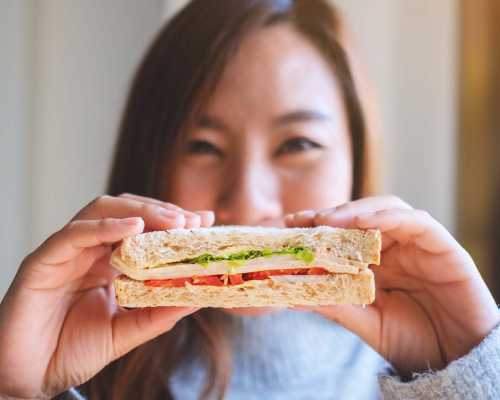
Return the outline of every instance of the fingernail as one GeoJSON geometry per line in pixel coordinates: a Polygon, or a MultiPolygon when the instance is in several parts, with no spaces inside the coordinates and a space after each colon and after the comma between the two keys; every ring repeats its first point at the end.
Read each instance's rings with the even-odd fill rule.
{"type": "Polygon", "coordinates": [[[178,225],[184,226],[186,223],[186,219],[184,215],[182,214],[177,214],[177,215],[174,220],[173,218],[172,221],[175,221],[177,224],[178,225]]]}
{"type": "Polygon", "coordinates": [[[215,214],[213,211],[209,210],[203,210],[199,211],[196,211],[196,214],[200,216],[201,220],[201,224],[209,226],[212,225],[215,221],[215,214]]]}
{"type": "Polygon", "coordinates": [[[186,223],[186,219],[184,215],[175,211],[170,210],[166,209],[161,209],[158,213],[167,224],[168,224],[169,228],[173,228],[184,227],[186,223]]]}
{"type": "Polygon", "coordinates": [[[213,211],[209,210],[200,210],[195,212],[198,214],[202,214],[206,215],[213,216],[215,215],[213,211]]]}
{"type": "Polygon", "coordinates": [[[199,226],[201,223],[201,218],[198,214],[192,213],[185,213],[184,216],[186,220],[186,228],[192,228],[199,227],[199,226]]]}

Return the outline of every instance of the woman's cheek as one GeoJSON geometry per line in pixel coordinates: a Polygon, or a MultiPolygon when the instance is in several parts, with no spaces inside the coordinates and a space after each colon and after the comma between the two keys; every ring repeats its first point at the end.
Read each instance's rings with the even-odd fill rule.
{"type": "Polygon", "coordinates": [[[287,175],[282,184],[285,213],[295,212],[300,210],[325,208],[340,205],[350,200],[352,184],[352,174],[350,165],[345,158],[334,162],[322,162],[309,168],[297,170],[292,174],[287,175]]]}
{"type": "Polygon", "coordinates": [[[195,210],[211,210],[215,209],[217,192],[219,185],[219,181],[218,174],[213,172],[208,168],[201,168],[190,166],[185,166],[177,169],[171,181],[171,186],[167,200],[186,209],[195,210]]]}

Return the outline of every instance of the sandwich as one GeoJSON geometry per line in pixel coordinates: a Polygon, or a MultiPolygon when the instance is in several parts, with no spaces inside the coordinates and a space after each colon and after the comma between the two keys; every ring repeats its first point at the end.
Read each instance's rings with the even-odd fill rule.
{"type": "Polygon", "coordinates": [[[381,235],[378,230],[341,229],[324,226],[309,228],[284,228],[233,226],[217,226],[208,228],[186,229],[176,229],[143,233],[124,239],[119,247],[114,250],[110,259],[111,265],[122,273],[114,281],[115,296],[119,306],[128,307],[178,306],[231,308],[238,307],[260,307],[275,306],[352,304],[363,305],[373,303],[375,296],[374,275],[368,265],[380,263],[381,235]]]}

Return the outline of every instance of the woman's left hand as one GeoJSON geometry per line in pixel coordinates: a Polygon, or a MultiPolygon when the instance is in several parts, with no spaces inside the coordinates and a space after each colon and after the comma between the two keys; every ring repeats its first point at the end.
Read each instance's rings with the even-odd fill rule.
{"type": "Polygon", "coordinates": [[[444,368],[452,361],[466,354],[482,340],[500,321],[500,313],[492,296],[470,256],[451,235],[448,231],[426,212],[413,209],[397,197],[372,197],[350,202],[335,208],[316,211],[310,210],[286,216],[285,221],[288,227],[328,225],[335,227],[370,229],[379,229],[382,233],[381,265],[373,267],[376,285],[376,301],[367,307],[344,305],[317,307],[312,309],[341,324],[358,335],[392,364],[402,376],[410,376],[412,372],[444,368]]]}

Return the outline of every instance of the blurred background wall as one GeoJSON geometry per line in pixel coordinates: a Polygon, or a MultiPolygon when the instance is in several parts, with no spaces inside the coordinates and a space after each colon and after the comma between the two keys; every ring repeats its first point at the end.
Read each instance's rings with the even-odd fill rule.
{"type": "MultiPolygon", "coordinates": [[[[79,208],[103,192],[119,118],[131,75],[146,46],[162,23],[187,1],[161,0],[45,0],[41,2],[26,0],[1,0],[0,5],[0,142],[1,191],[0,204],[4,217],[1,225],[0,250],[4,256],[0,274],[0,298],[4,294],[22,258],[45,238],[66,223],[79,208]]],[[[380,113],[384,147],[383,158],[385,191],[399,195],[416,207],[426,209],[452,231],[456,231],[457,84],[458,80],[459,2],[454,0],[339,0],[335,2],[344,13],[363,67],[367,72],[375,93],[380,113]]]]}
{"type": "Polygon", "coordinates": [[[500,256],[500,115],[500,2],[495,0],[462,0],[460,45],[460,85],[458,115],[459,127],[458,159],[457,228],[462,243],[471,252],[483,275],[494,291],[497,301],[500,302],[500,270],[498,263],[500,256]]]}

